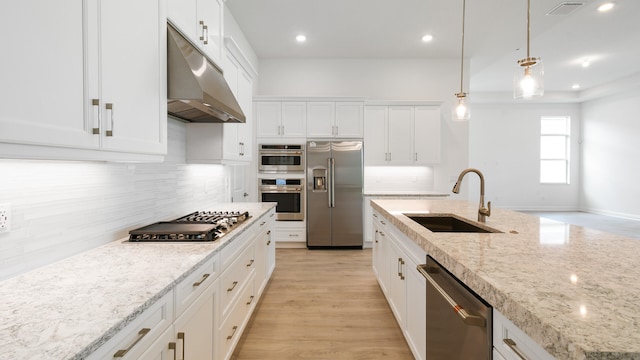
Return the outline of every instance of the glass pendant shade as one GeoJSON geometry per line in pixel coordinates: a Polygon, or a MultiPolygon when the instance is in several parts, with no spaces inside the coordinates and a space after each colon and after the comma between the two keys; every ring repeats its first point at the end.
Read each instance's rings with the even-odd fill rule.
{"type": "Polygon", "coordinates": [[[452,119],[455,121],[465,121],[470,119],[470,111],[467,100],[466,93],[456,93],[456,101],[455,105],[452,110],[452,119]]]}
{"type": "Polygon", "coordinates": [[[544,70],[542,61],[538,58],[525,58],[527,59],[519,60],[515,70],[513,87],[515,99],[525,99],[543,96],[544,92],[544,70]]]}

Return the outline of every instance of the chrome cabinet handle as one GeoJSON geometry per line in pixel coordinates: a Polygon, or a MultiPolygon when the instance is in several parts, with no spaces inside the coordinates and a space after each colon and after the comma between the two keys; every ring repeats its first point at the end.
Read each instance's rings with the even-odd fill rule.
{"type": "Polygon", "coordinates": [[[403,273],[403,268],[405,264],[404,260],[401,258],[399,258],[399,274],[398,274],[401,280],[405,280],[405,277],[403,273]]]}
{"type": "Polygon", "coordinates": [[[229,292],[233,291],[236,286],[237,286],[238,282],[239,281],[235,281],[233,282],[231,287],[227,289],[227,292],[229,292]]]}
{"type": "Polygon", "coordinates": [[[516,342],[510,338],[506,338],[502,340],[520,359],[524,360],[528,360],[528,359],[521,351],[517,346],[516,342]]]}
{"type": "Polygon", "coordinates": [[[182,360],[185,360],[185,349],[186,345],[185,338],[185,333],[183,332],[178,332],[177,337],[178,339],[182,341],[182,360]]]}
{"type": "Polygon", "coordinates": [[[268,240],[267,242],[267,246],[269,246],[271,244],[271,240],[268,240]]]}
{"type": "Polygon", "coordinates": [[[199,23],[201,27],[202,31],[201,33],[200,40],[204,42],[205,45],[208,44],[208,26],[201,20],[199,23]],[[205,35],[206,32],[206,37],[205,35]]]}
{"type": "Polygon", "coordinates": [[[227,340],[231,340],[235,334],[237,330],[238,326],[233,326],[232,328],[232,332],[228,337],[227,335],[227,340]]]}
{"type": "Polygon", "coordinates": [[[454,312],[460,316],[464,323],[469,325],[474,326],[484,327],[486,322],[484,318],[480,316],[474,315],[469,314],[465,309],[449,296],[449,294],[437,284],[435,280],[428,274],[426,263],[421,265],[417,265],[417,269],[425,278],[438,292],[449,304],[453,308],[454,312]]]}
{"type": "Polygon", "coordinates": [[[250,295],[249,301],[245,304],[247,305],[251,305],[254,299],[254,298],[253,294],[251,297],[250,295]]]}
{"type": "Polygon", "coordinates": [[[176,343],[174,342],[170,342],[168,345],[168,349],[173,351],[174,356],[173,357],[174,360],[177,360],[176,347],[176,343]]]}
{"type": "Polygon", "coordinates": [[[201,285],[210,275],[211,274],[205,273],[202,277],[200,281],[198,282],[193,283],[193,287],[197,287],[201,285]]]}
{"type": "MultiPolygon", "coordinates": [[[[101,114],[99,106],[99,99],[92,99],[92,105],[96,110],[97,108],[97,113],[95,117],[97,121],[97,127],[92,128],[92,134],[97,135],[101,134],[100,133],[101,114]]],[[[94,126],[96,124],[95,120],[94,122],[94,126]]]]}
{"type": "Polygon", "coordinates": [[[263,220],[260,224],[260,226],[262,226],[266,224],[265,220],[264,222],[263,220]]]}
{"type": "Polygon", "coordinates": [[[245,266],[247,267],[251,267],[253,264],[255,260],[253,259],[249,260],[251,261],[245,266]]]}
{"type": "Polygon", "coordinates": [[[105,107],[108,112],[110,112],[110,121],[111,129],[106,131],[106,136],[111,137],[113,136],[114,128],[114,113],[113,104],[111,103],[107,103],[106,102],[105,107]]]}
{"type": "Polygon", "coordinates": [[[271,234],[271,230],[268,230],[267,233],[267,235],[270,235],[271,234]]]}
{"type": "Polygon", "coordinates": [[[123,357],[137,344],[149,333],[151,329],[149,328],[142,328],[138,333],[137,337],[131,345],[127,348],[118,350],[113,356],[113,358],[121,358],[123,357]]]}

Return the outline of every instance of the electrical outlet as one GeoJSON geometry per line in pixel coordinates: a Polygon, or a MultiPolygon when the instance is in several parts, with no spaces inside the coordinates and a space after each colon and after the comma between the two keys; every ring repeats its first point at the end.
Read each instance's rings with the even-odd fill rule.
{"type": "Polygon", "coordinates": [[[9,232],[10,230],[10,204],[0,204],[0,233],[5,232],[9,232]]]}

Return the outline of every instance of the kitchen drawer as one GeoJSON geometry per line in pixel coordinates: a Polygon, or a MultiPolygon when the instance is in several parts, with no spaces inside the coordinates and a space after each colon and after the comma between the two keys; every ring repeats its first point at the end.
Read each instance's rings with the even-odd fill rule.
{"type": "Polygon", "coordinates": [[[235,237],[231,242],[224,247],[220,253],[220,268],[223,272],[236,258],[252,241],[256,232],[257,225],[254,224],[247,228],[240,234],[235,237]]]}
{"type": "Polygon", "coordinates": [[[306,229],[302,228],[298,229],[292,228],[287,228],[283,229],[279,227],[276,232],[277,234],[277,241],[284,242],[306,242],[306,229]]]}
{"type": "Polygon", "coordinates": [[[374,211],[372,215],[373,217],[374,222],[378,224],[378,226],[382,228],[386,228],[388,221],[381,215],[378,212],[374,211]]]}
{"type": "Polygon", "coordinates": [[[255,247],[251,246],[244,250],[240,256],[224,271],[220,277],[220,309],[222,309],[222,317],[221,321],[225,320],[229,314],[232,308],[234,302],[238,297],[255,268],[255,259],[254,255],[255,247]]]}
{"type": "Polygon", "coordinates": [[[493,309],[493,340],[494,352],[496,349],[505,360],[535,359],[544,360],[550,360],[555,359],[539,345],[503,315],[495,309],[493,309]],[[506,343],[511,343],[511,347],[506,343]],[[519,356],[518,352],[522,353],[519,356]]]}
{"type": "Polygon", "coordinates": [[[175,289],[175,309],[176,317],[180,315],[207,287],[215,281],[219,274],[219,253],[216,253],[213,257],[200,266],[196,271],[189,275],[178,284],[175,289]]]}
{"type": "Polygon", "coordinates": [[[218,332],[219,339],[218,340],[218,358],[225,360],[229,359],[250,317],[252,311],[255,305],[258,300],[255,294],[254,281],[254,274],[248,280],[245,287],[241,291],[240,295],[231,310],[228,318],[222,324],[218,332]]]}
{"type": "Polygon", "coordinates": [[[159,300],[139,315],[129,324],[106,343],[99,348],[87,358],[88,360],[101,359],[120,360],[137,359],[171,324],[173,320],[174,298],[174,292],[170,291],[159,300]]]}

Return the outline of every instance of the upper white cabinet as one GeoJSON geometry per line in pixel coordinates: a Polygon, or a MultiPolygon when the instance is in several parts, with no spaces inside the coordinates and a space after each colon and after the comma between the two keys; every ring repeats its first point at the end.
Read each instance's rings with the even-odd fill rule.
{"type": "Polygon", "coordinates": [[[168,0],[168,18],[207,55],[218,65],[222,64],[223,39],[223,17],[224,5],[222,0],[168,0]]]}
{"type": "Polygon", "coordinates": [[[0,12],[1,27],[15,34],[6,39],[6,45],[15,55],[1,57],[0,62],[0,74],[5,85],[0,90],[2,109],[0,116],[0,156],[67,159],[124,160],[161,160],[166,151],[166,3],[162,0],[144,0],[133,3],[122,0],[100,2],[96,0],[75,1],[66,0],[53,3],[41,0],[12,3],[0,12]],[[47,33],[47,40],[33,47],[29,40],[40,38],[47,33]]]}
{"type": "Polygon", "coordinates": [[[307,102],[307,138],[317,137],[326,138],[362,138],[363,134],[363,108],[364,106],[362,102],[307,102]]]}
{"type": "Polygon", "coordinates": [[[304,138],[306,135],[306,102],[290,101],[259,101],[255,103],[257,127],[257,137],[285,137],[304,138]]]}
{"type": "Polygon", "coordinates": [[[433,106],[365,106],[365,117],[364,138],[367,145],[364,152],[365,165],[404,165],[431,164],[440,162],[441,132],[440,108],[433,106]]]}

